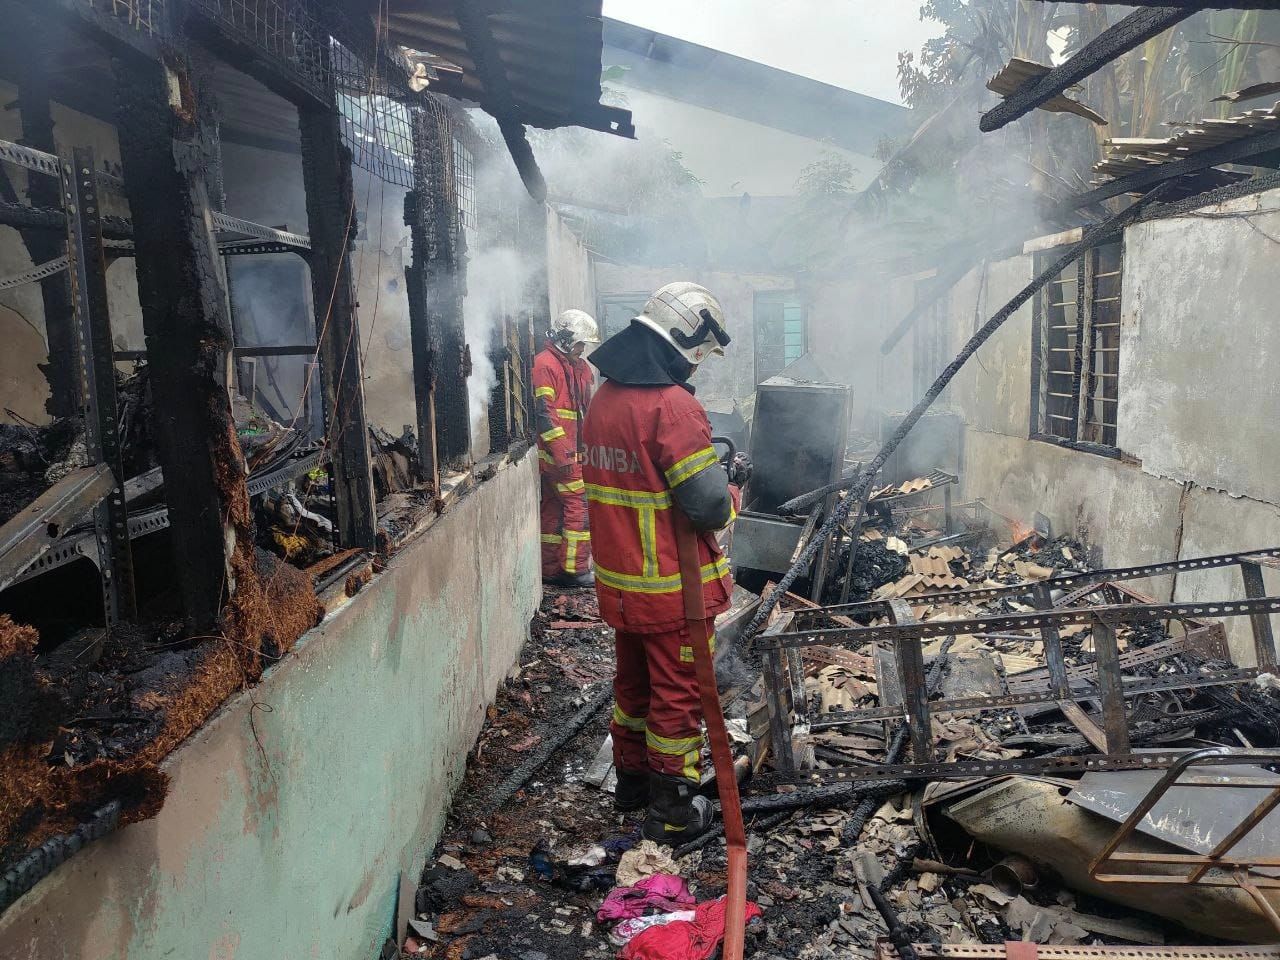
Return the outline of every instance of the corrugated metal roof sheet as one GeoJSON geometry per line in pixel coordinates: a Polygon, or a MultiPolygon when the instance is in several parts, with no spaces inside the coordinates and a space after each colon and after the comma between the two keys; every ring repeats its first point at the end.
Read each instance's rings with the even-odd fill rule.
{"type": "MultiPolygon", "coordinates": [[[[483,7],[521,120],[524,124],[544,128],[581,126],[634,137],[630,111],[601,104],[602,0],[488,0],[483,7]]],[[[492,105],[460,25],[453,0],[389,0],[389,38],[397,44],[453,64],[460,72],[436,68],[437,77],[430,85],[437,92],[472,101],[489,110],[492,105]]]]}

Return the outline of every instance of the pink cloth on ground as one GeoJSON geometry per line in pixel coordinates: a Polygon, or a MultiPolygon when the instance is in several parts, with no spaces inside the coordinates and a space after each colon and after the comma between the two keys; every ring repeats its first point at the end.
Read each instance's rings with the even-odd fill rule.
{"type": "Polygon", "coordinates": [[[617,887],[610,891],[597,914],[598,921],[603,923],[642,917],[646,912],[667,913],[693,909],[696,902],[682,877],[668,874],[655,874],[638,881],[633,887],[617,887]]]}

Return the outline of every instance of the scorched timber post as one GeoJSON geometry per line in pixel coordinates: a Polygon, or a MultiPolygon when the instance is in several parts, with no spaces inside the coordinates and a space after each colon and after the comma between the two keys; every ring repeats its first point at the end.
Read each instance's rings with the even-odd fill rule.
{"type": "Polygon", "coordinates": [[[434,125],[424,108],[413,108],[412,113],[414,188],[405,197],[405,222],[411,232],[412,261],[405,269],[408,295],[416,411],[419,434],[419,467],[434,491],[439,492],[440,457],[435,414],[435,394],[439,360],[442,350],[441,331],[428,308],[428,290],[437,284],[437,273],[431,253],[436,226],[435,207],[430,188],[433,181],[432,170],[440,163],[438,138],[433,134],[434,125]]]}
{"type": "Polygon", "coordinates": [[[227,533],[231,504],[239,497],[246,499],[243,462],[225,463],[229,448],[238,455],[227,388],[228,367],[232,336],[217,250],[209,219],[205,174],[209,153],[196,117],[194,83],[186,67],[132,59],[113,62],[119,98],[118,127],[125,184],[134,230],[136,272],[154,402],[157,452],[166,485],[176,573],[189,628],[209,632],[216,623],[222,599],[233,587],[227,576],[234,540],[227,533]]]}
{"type": "MultiPolygon", "coordinates": [[[[311,250],[310,265],[318,341],[326,431],[333,457],[332,469],[339,531],[343,546],[371,549],[376,545],[377,528],[364,401],[361,350],[350,253],[357,227],[350,152],[342,142],[340,113],[336,104],[336,91],[331,87],[327,103],[305,102],[299,105],[302,159],[311,250]]],[[[331,69],[325,73],[333,84],[331,69]]]]}

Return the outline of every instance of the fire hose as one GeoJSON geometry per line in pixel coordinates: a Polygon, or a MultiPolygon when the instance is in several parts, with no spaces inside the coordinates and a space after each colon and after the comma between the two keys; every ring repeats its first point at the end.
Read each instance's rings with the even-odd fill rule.
{"type": "Polygon", "coordinates": [[[688,518],[678,509],[673,511],[685,614],[705,723],[714,767],[727,848],[727,878],[725,938],[722,957],[726,960],[742,960],[744,951],[747,871],[746,839],[732,754],[720,703],[710,643],[715,621],[707,616],[701,576],[697,534],[688,518]]]}

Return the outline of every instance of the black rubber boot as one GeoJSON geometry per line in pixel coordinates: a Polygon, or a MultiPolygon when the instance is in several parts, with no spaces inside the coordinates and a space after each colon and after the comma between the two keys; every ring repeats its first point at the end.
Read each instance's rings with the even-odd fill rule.
{"type": "Polygon", "coordinates": [[[572,588],[588,588],[593,586],[595,582],[594,575],[590,570],[577,575],[563,572],[548,581],[550,584],[572,588]]]}
{"type": "Polygon", "coordinates": [[[619,812],[628,812],[642,809],[648,805],[650,797],[649,771],[635,772],[617,769],[617,781],[614,793],[614,808],[619,812]]]}
{"type": "Polygon", "coordinates": [[[703,834],[712,824],[714,817],[713,805],[709,799],[698,794],[698,784],[682,777],[652,773],[649,779],[650,799],[648,816],[643,827],[643,837],[658,843],[671,844],[684,844],[703,834]]]}

